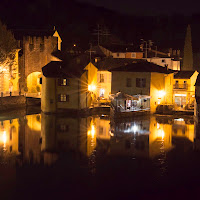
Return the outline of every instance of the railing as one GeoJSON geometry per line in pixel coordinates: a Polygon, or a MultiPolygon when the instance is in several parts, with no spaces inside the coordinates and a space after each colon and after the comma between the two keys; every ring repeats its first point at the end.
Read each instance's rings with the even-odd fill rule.
{"type": "Polygon", "coordinates": [[[174,84],[173,87],[175,89],[188,89],[189,85],[187,84],[174,84]]]}
{"type": "Polygon", "coordinates": [[[41,93],[21,93],[17,91],[13,92],[5,91],[7,92],[0,92],[0,97],[16,96],[24,95],[25,96],[30,97],[41,98],[41,93]]]}

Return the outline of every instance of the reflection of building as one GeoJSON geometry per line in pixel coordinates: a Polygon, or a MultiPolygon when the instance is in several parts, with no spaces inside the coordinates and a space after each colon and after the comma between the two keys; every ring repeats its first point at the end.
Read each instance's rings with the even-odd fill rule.
{"type": "Polygon", "coordinates": [[[134,119],[134,121],[130,122],[122,122],[115,124],[111,127],[112,133],[111,141],[110,146],[110,155],[120,155],[136,157],[148,157],[153,158],[164,154],[169,151],[175,146],[179,144],[179,141],[187,141],[187,144],[193,143],[195,135],[194,131],[194,123],[192,119],[182,119],[184,118],[178,119],[170,119],[167,117],[159,117],[155,118],[154,116],[150,116],[145,119],[139,118],[134,119]]]}
{"type": "Polygon", "coordinates": [[[36,114],[34,115],[27,115],[26,117],[26,121],[27,123],[25,127],[24,142],[24,158],[23,158],[25,162],[29,162],[33,164],[38,164],[40,163],[42,159],[41,150],[41,142],[42,144],[41,135],[41,116],[40,114],[36,114]]]}
{"type": "Polygon", "coordinates": [[[18,148],[19,140],[18,142],[19,134],[18,136],[19,130],[19,126],[18,119],[13,119],[9,120],[6,120],[1,122],[0,127],[0,145],[1,149],[2,149],[6,152],[12,153],[19,154],[18,148]]]}

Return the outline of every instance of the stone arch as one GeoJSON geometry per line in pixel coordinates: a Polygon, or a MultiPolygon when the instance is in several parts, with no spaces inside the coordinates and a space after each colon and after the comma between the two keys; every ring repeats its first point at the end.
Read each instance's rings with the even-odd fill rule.
{"type": "Polygon", "coordinates": [[[42,73],[40,72],[34,72],[30,73],[27,77],[27,89],[28,91],[26,92],[31,93],[39,93],[41,92],[41,88],[40,79],[42,77],[42,73]]]}

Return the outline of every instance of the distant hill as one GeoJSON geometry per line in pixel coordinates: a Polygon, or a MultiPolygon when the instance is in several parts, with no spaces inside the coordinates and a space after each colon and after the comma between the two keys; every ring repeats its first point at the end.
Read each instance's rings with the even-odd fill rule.
{"type": "Polygon", "coordinates": [[[24,0],[19,1],[15,0],[1,0],[0,13],[0,18],[11,28],[51,28],[55,25],[61,35],[63,42],[63,49],[68,48],[75,43],[83,49],[89,48],[89,43],[92,42],[93,44],[97,43],[97,36],[92,35],[98,24],[105,29],[105,28],[109,30],[110,34],[109,36],[105,36],[101,38],[102,41],[107,43],[112,42],[119,42],[139,44],[141,38],[153,40],[158,49],[170,47],[183,50],[186,27],[188,23],[191,23],[193,48],[196,53],[200,51],[199,45],[200,41],[199,37],[200,33],[200,15],[196,15],[191,17],[186,17],[182,15],[176,15],[176,14],[169,16],[164,15],[156,16],[135,16],[125,15],[103,8],[84,3],[77,2],[73,0],[69,1],[61,0],[32,0],[28,1],[24,0]]]}

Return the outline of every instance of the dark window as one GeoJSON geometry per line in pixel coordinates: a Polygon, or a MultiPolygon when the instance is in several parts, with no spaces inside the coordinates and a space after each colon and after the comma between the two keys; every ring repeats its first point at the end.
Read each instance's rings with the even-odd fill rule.
{"type": "Polygon", "coordinates": [[[162,59],[163,64],[165,61],[165,59],[162,59]]]}
{"type": "Polygon", "coordinates": [[[30,36],[29,39],[29,48],[31,52],[34,48],[34,44],[33,37],[30,36]]]}
{"type": "Polygon", "coordinates": [[[131,78],[127,78],[126,81],[126,87],[131,87],[131,78]]]}
{"type": "Polygon", "coordinates": [[[104,74],[100,74],[100,83],[104,83],[104,74]]]}
{"type": "Polygon", "coordinates": [[[117,53],[117,57],[119,57],[119,53],[117,53]]]}
{"type": "Polygon", "coordinates": [[[42,84],[42,77],[39,78],[39,83],[42,84]]]}
{"type": "Polygon", "coordinates": [[[58,101],[61,102],[69,102],[69,95],[63,94],[59,94],[58,97],[58,101]]]}
{"type": "Polygon", "coordinates": [[[136,87],[142,88],[146,87],[146,79],[144,78],[136,78],[136,87]]]}
{"type": "Polygon", "coordinates": [[[58,85],[61,86],[68,86],[69,84],[69,80],[65,78],[60,78],[58,81],[58,85]]]}
{"type": "Polygon", "coordinates": [[[65,124],[60,124],[59,128],[60,132],[68,132],[69,130],[69,126],[65,124]]]}

